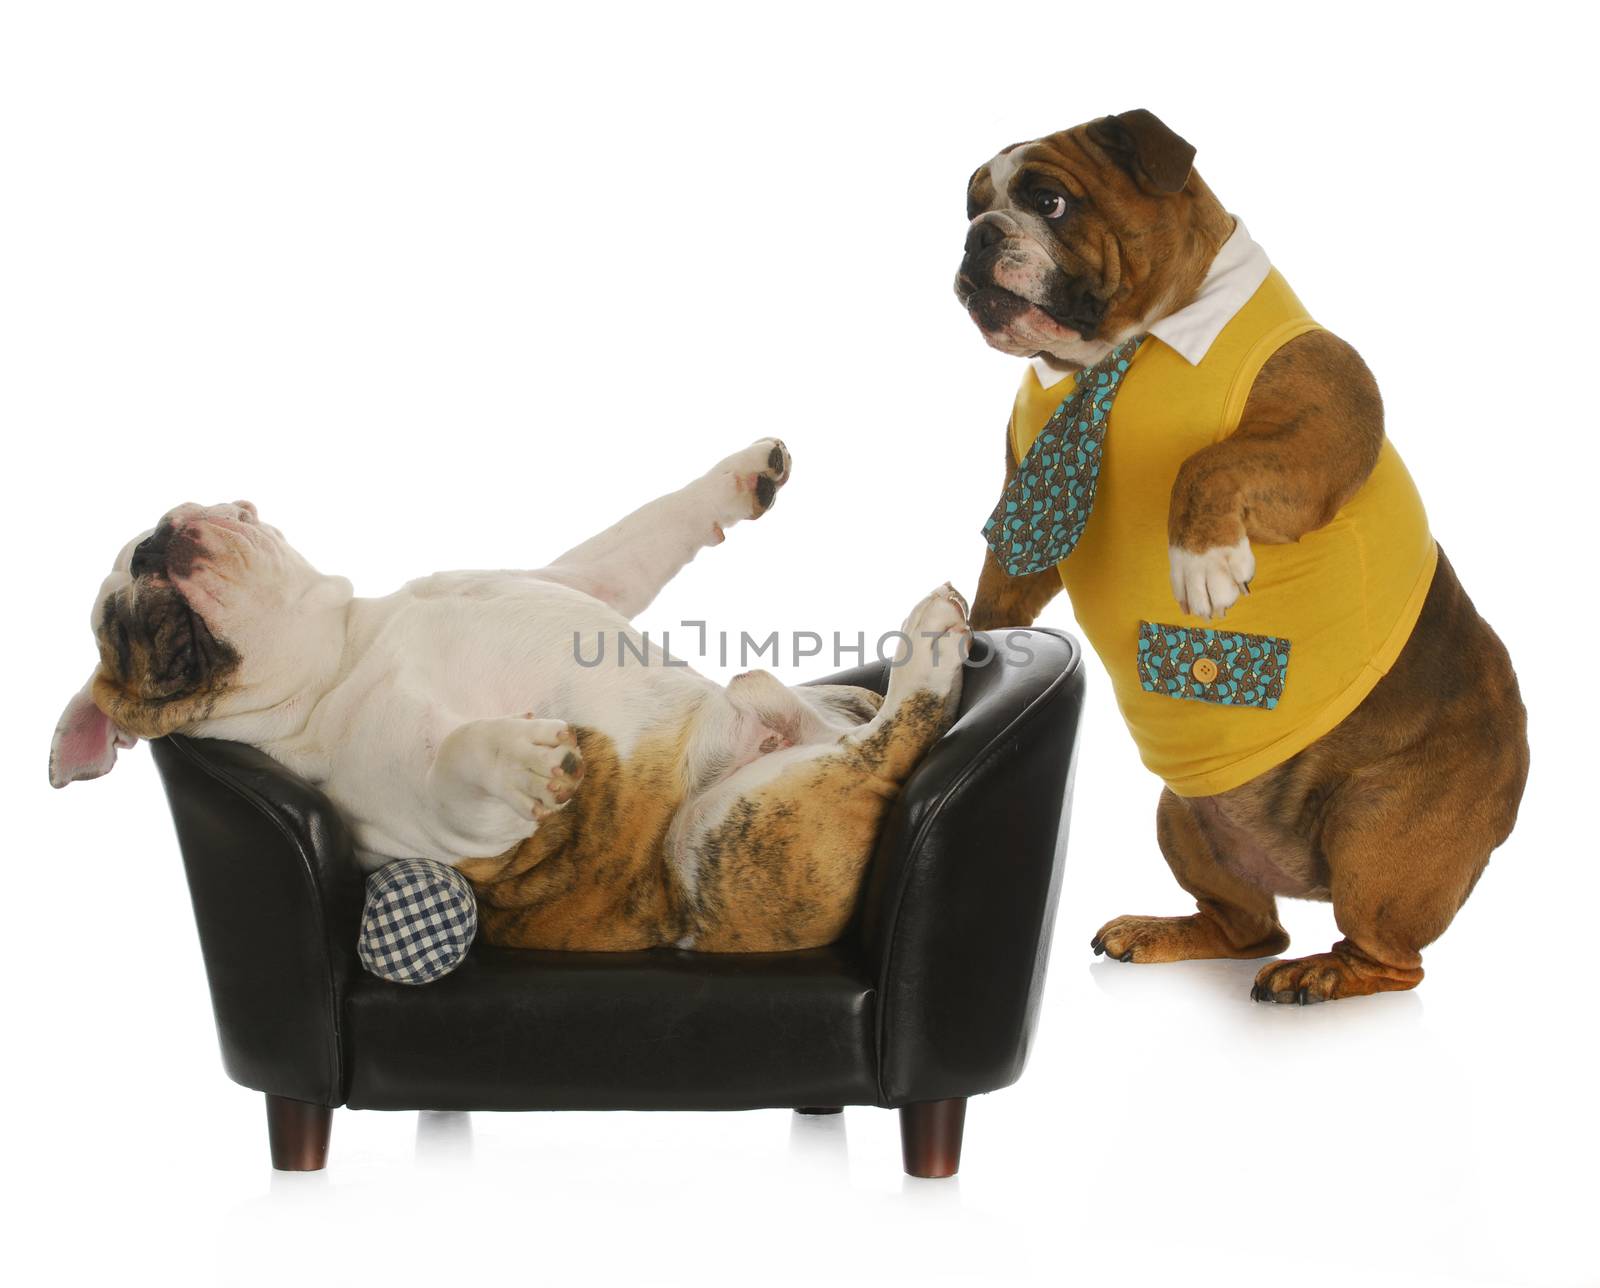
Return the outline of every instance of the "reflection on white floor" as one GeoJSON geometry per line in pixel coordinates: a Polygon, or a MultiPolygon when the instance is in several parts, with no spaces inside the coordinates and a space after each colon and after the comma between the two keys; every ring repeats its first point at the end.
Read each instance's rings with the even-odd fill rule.
{"type": "Polygon", "coordinates": [[[161,1254],[174,1284],[348,1283],[381,1275],[402,1284],[494,1270],[561,1283],[1060,1283],[1095,1274],[1126,1282],[1333,1284],[1582,1283],[1593,1261],[1592,1201],[1555,1162],[1596,1156],[1585,1072],[1537,1054],[1538,1021],[1477,1023],[1453,989],[1382,997],[1358,1006],[1271,1007],[1247,1000],[1253,963],[1212,963],[1138,969],[1064,949],[1045,1027],[1022,1084],[972,1103],[962,1175],[949,1183],[902,1176],[894,1115],[866,1107],[839,1114],[337,1114],[329,1170],[305,1176],[270,1172],[258,1098],[226,1084],[200,1052],[184,1084],[196,1130],[169,1157],[149,1162],[136,1121],[94,1155],[58,1155],[62,1192],[96,1215],[99,1236],[66,1244],[60,1257],[89,1268],[121,1249],[161,1254]]]}
{"type": "Polygon", "coordinates": [[[795,1167],[819,1177],[831,1177],[847,1182],[849,1173],[848,1132],[848,1114],[842,1113],[829,1115],[810,1115],[797,1113],[790,1115],[789,1157],[795,1167]]]}
{"type": "Polygon", "coordinates": [[[445,1168],[470,1162],[474,1154],[472,1118],[470,1114],[456,1111],[424,1111],[417,1115],[416,1141],[414,1157],[419,1167],[445,1168]]]}

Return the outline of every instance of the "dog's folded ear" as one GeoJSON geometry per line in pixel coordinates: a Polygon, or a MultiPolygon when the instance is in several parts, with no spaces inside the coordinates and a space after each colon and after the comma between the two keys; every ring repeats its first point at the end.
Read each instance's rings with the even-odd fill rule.
{"type": "Polygon", "coordinates": [[[1092,121],[1087,128],[1088,138],[1107,152],[1135,179],[1144,179],[1159,193],[1181,192],[1188,180],[1196,153],[1196,149],[1148,110],[1136,109],[1092,121]]]}
{"type": "Polygon", "coordinates": [[[55,729],[50,749],[49,774],[51,786],[61,788],[71,782],[96,778],[108,773],[115,763],[118,750],[130,748],[138,741],[137,737],[119,728],[92,700],[93,676],[90,681],[69,701],[55,729]]]}

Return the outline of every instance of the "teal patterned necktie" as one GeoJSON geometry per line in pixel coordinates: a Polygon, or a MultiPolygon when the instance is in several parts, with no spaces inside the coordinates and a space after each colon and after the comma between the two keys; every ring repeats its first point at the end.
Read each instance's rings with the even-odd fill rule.
{"type": "Polygon", "coordinates": [[[1116,393],[1144,336],[1126,342],[1079,374],[1073,393],[1059,405],[1030,448],[982,532],[999,565],[1012,577],[1037,573],[1065,559],[1076,546],[1092,509],[1102,457],[1102,446],[1116,393]]]}

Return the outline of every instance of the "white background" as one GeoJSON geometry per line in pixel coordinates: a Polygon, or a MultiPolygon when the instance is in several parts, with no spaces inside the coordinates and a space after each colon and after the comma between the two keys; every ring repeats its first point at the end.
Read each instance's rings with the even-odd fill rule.
{"type": "MultiPolygon", "coordinates": [[[[1596,1233],[1594,724],[1593,65],[1568,6],[1023,5],[729,7],[73,4],[5,4],[0,34],[0,406],[5,439],[7,782],[5,1254],[29,1283],[159,1277],[163,1282],[976,1283],[1600,1283],[1596,1233]],[[657,629],[689,616],[732,630],[883,631],[937,581],[974,587],[1018,363],[986,349],[952,297],[967,174],[1002,145],[1135,105],[1152,108],[1199,147],[1198,167],[1322,320],[1367,356],[1443,546],[1516,659],[1529,709],[1534,763],[1520,824],[1410,993],[1307,1009],[1251,1005],[1252,963],[1132,967],[1092,959],[1086,940],[1112,914],[1186,909],[1153,844],[1154,797],[1095,667],[1059,933],[1033,1061],[1019,1086],[974,1102],[958,1181],[903,1181],[891,1113],[792,1123],[787,1115],[481,1115],[471,1122],[340,1112],[325,1175],[271,1176],[259,1099],[222,1077],[179,859],[148,753],[135,750],[108,780],[49,793],[44,753],[56,715],[94,663],[86,610],[118,545],[178,501],[250,498],[318,564],[375,594],[433,568],[535,564],[760,434],[787,438],[797,470],[775,513],[693,564],[646,616],[657,629]]],[[[1336,936],[1327,906],[1290,903],[1284,916],[1301,952],[1336,936]]]]}

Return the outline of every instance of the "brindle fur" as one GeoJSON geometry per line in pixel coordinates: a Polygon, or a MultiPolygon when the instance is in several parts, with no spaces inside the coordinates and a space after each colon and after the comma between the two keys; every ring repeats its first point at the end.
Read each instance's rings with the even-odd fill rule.
{"type": "Polygon", "coordinates": [[[694,946],[705,951],[747,951],[806,948],[830,943],[841,935],[854,909],[857,892],[880,825],[901,784],[946,725],[949,707],[943,696],[923,689],[909,696],[887,718],[841,739],[836,750],[823,758],[798,764],[756,797],[743,798],[697,848],[698,877],[692,909],[694,946]]]}
{"type": "Polygon", "coordinates": [[[913,767],[941,732],[950,710],[946,698],[927,690],[912,692],[883,720],[873,722],[884,699],[868,690],[829,685],[821,698],[863,723],[823,756],[802,759],[764,786],[736,797],[713,825],[686,841],[687,853],[674,851],[673,823],[688,794],[682,771],[686,737],[682,731],[644,740],[624,759],[607,737],[587,729],[576,731],[586,766],[582,786],[563,810],[550,816],[532,837],[507,855],[459,864],[478,892],[481,922],[487,942],[510,947],[621,951],[689,942],[702,951],[772,951],[821,946],[839,937],[853,912],[860,881],[884,814],[913,767]]]}
{"type": "Polygon", "coordinates": [[[669,731],[641,740],[624,761],[611,739],[593,729],[575,728],[584,764],[583,784],[564,808],[546,817],[532,836],[505,856],[466,861],[457,866],[472,882],[478,895],[480,922],[486,942],[503,946],[621,951],[675,943],[685,934],[683,903],[667,874],[665,860],[667,831],[687,792],[680,769],[688,729],[669,731]]]}
{"type": "Polygon", "coordinates": [[[1282,346],[1265,364],[1253,385],[1237,430],[1226,439],[1186,459],[1174,483],[1169,510],[1168,544],[1192,551],[1231,545],[1246,535],[1252,543],[1287,543],[1327,524],[1361,487],[1377,462],[1384,437],[1383,409],[1376,381],[1354,348],[1327,330],[1305,333],[1282,346]]]}
{"type": "MultiPolygon", "coordinates": [[[[1275,909],[1277,895],[1330,900],[1343,938],[1329,953],[1267,964],[1257,975],[1253,996],[1279,1001],[1317,1001],[1413,987],[1422,979],[1421,950],[1443,932],[1514,825],[1529,766],[1525,713],[1508,653],[1474,607],[1442,553],[1422,614],[1396,664],[1349,718],[1298,755],[1237,789],[1209,798],[1184,799],[1164,790],[1157,811],[1157,841],[1178,882],[1197,899],[1198,913],[1185,917],[1119,917],[1103,926],[1092,941],[1097,951],[1134,962],[1273,955],[1289,945],[1275,909]]],[[[1194,552],[1248,538],[1253,543],[1287,543],[1327,523],[1366,481],[1385,433],[1377,384],[1353,347],[1325,331],[1303,335],[1280,349],[1260,371],[1235,434],[1185,461],[1173,486],[1168,542],[1194,552]]],[[[1176,195],[1160,196],[1121,158],[1098,151],[1082,125],[1028,147],[1066,186],[1093,196],[1073,231],[1078,262],[1108,299],[1104,334],[1119,334],[1161,300],[1167,313],[1190,302],[1232,221],[1196,173],[1176,195]]],[[[1061,587],[1055,571],[1008,579],[989,555],[971,614],[976,629],[1029,625],[1061,587]]],[[[980,210],[996,197],[982,169],[968,191],[980,210]]]]}

